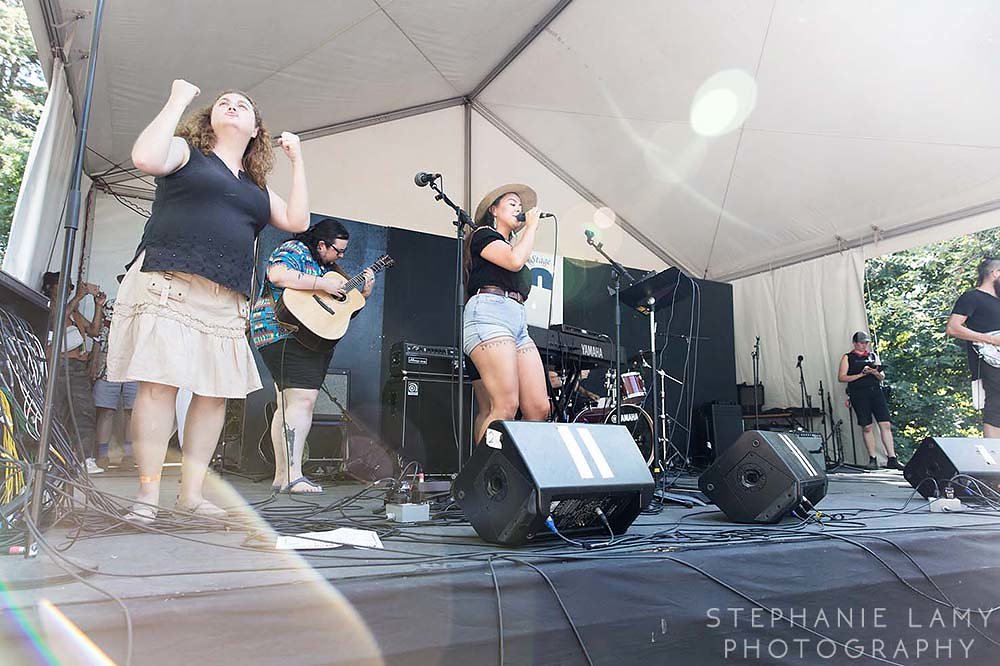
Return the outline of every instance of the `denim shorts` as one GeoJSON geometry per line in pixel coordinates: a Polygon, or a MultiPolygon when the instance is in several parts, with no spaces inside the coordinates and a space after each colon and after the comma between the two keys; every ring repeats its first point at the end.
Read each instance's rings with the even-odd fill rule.
{"type": "Polygon", "coordinates": [[[467,355],[482,342],[501,337],[513,337],[517,349],[534,344],[528,332],[525,307],[516,301],[504,296],[493,294],[476,294],[466,304],[464,316],[464,340],[463,349],[467,355]]]}
{"type": "Polygon", "coordinates": [[[133,409],[138,389],[138,382],[110,382],[105,379],[97,379],[93,386],[93,397],[96,408],[116,409],[120,406],[127,410],[133,409]]]}

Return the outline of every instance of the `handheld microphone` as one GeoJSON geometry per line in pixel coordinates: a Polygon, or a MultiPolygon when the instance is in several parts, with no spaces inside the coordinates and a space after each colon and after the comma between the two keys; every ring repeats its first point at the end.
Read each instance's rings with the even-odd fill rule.
{"type": "Polygon", "coordinates": [[[414,183],[419,187],[423,187],[440,177],[441,174],[435,174],[424,172],[418,172],[414,178],[414,183]]]}
{"type": "Polygon", "coordinates": [[[804,360],[804,356],[802,355],[798,355],[796,368],[800,368],[803,360],[804,360]]]}
{"type": "MultiPolygon", "coordinates": [[[[516,215],[516,220],[522,222],[526,221],[526,214],[522,212],[516,215]]],[[[539,215],[540,218],[552,217],[556,217],[554,213],[548,212],[541,212],[539,215]]]]}

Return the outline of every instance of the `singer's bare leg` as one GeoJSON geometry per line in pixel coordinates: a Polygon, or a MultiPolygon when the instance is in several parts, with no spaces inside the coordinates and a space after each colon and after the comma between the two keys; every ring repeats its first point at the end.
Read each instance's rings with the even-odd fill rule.
{"type": "Polygon", "coordinates": [[[491,406],[490,399],[482,379],[472,381],[473,392],[477,402],[477,411],[473,423],[473,433],[477,434],[485,431],[485,420],[489,414],[491,406]]]}
{"type": "Polygon", "coordinates": [[[537,347],[532,343],[517,349],[519,404],[523,419],[527,421],[543,421],[547,419],[551,408],[546,384],[547,378],[537,347]]]}
{"type": "Polygon", "coordinates": [[[496,420],[513,420],[517,412],[519,404],[518,372],[514,371],[518,364],[518,356],[513,338],[505,336],[491,339],[484,342],[471,351],[470,356],[482,377],[482,384],[488,398],[489,409],[481,419],[477,419],[475,437],[477,442],[481,441],[489,424],[496,420]]]}

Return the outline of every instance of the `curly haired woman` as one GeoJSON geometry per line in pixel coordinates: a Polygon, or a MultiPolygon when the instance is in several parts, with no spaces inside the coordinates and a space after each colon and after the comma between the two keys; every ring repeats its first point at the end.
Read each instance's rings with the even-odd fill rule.
{"type": "Polygon", "coordinates": [[[134,450],[139,473],[139,493],[126,520],[147,525],[156,518],[162,468],[173,423],[175,396],[180,387],[194,393],[185,424],[181,485],[176,509],[212,518],[225,517],[225,511],[204,499],[203,488],[207,467],[221,433],[227,398],[241,398],[262,387],[246,336],[255,240],[267,223],[289,232],[305,231],[309,222],[308,194],[299,138],[284,132],[278,142],[291,163],[291,191],[287,203],[267,186],[266,177],[273,164],[272,143],[256,106],[246,93],[225,91],[208,107],[194,113],[178,128],[182,115],[201,90],[184,80],[175,80],[166,104],[133,144],[132,161],[139,170],[156,178],[157,189],[151,215],[118,294],[110,333],[108,363],[108,381],[140,381],[133,417],[134,450]]]}

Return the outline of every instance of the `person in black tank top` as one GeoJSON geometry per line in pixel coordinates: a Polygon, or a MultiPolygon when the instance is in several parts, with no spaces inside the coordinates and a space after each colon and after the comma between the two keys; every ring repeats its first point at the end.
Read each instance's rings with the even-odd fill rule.
{"type": "Polygon", "coordinates": [[[1000,369],[981,359],[972,343],[984,343],[995,346],[1000,344],[1000,271],[1000,258],[986,257],[977,268],[978,282],[976,288],[966,292],[959,297],[948,320],[946,331],[948,335],[965,343],[970,371],[972,376],[974,405],[983,410],[983,436],[987,438],[1000,438],[1000,369]]]}
{"type": "Polygon", "coordinates": [[[894,444],[888,407],[881,383],[885,378],[880,359],[872,349],[870,336],[863,331],[857,331],[852,338],[853,349],[841,358],[838,376],[839,381],[847,383],[847,391],[851,407],[856,415],[858,424],[863,430],[863,439],[869,455],[869,467],[877,469],[876,447],[873,420],[877,422],[887,457],[886,467],[890,469],[901,469],[894,450],[894,444]]]}
{"type": "Polygon", "coordinates": [[[266,224],[294,233],[308,229],[309,209],[304,168],[298,136],[284,132],[277,142],[291,163],[291,192],[287,202],[268,188],[265,180],[273,164],[272,142],[255,104],[244,92],[225,91],[178,126],[187,107],[201,91],[185,80],[174,80],[167,103],[135,141],[131,161],[141,171],[156,178],[157,188],[153,209],[136,254],[120,286],[109,337],[108,380],[140,382],[134,409],[134,449],[141,489],[125,520],[146,524],[153,522],[158,510],[161,471],[173,426],[175,397],[180,387],[194,393],[186,418],[181,483],[176,507],[179,511],[212,518],[225,518],[226,512],[203,498],[203,485],[208,463],[221,434],[227,398],[240,398],[262,386],[246,336],[255,239],[266,224]]]}
{"type": "Polygon", "coordinates": [[[466,236],[464,269],[466,273],[467,304],[465,309],[463,350],[471,359],[481,378],[473,382],[479,409],[474,424],[476,442],[481,441],[489,423],[495,420],[512,420],[520,409],[523,420],[542,421],[550,415],[545,373],[539,353],[528,333],[524,303],[531,289],[531,272],[526,266],[534,244],[539,217],[536,192],[526,185],[510,184],[495,189],[483,197],[475,212],[476,228],[466,236]],[[517,219],[524,209],[522,221],[517,219]]]}

